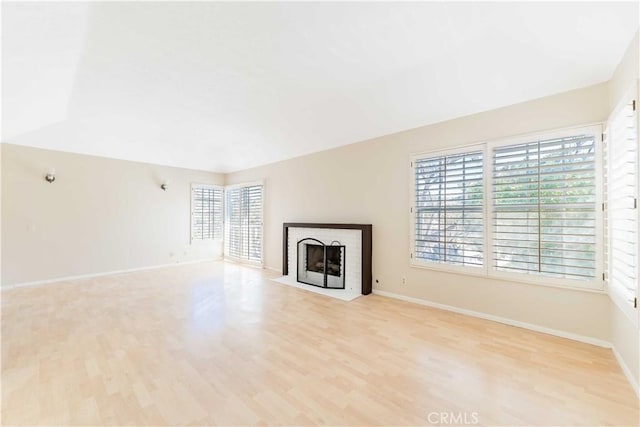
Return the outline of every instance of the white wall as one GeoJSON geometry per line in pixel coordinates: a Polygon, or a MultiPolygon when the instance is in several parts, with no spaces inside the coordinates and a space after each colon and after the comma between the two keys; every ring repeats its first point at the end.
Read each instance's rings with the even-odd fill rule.
{"type": "MultiPolygon", "coordinates": [[[[0,144],[0,288],[2,285],[2,245],[3,247],[2,240],[2,204],[3,206],[2,199],[3,201],[2,192],[2,160],[3,144],[0,144]]],[[[1,111],[0,114],[1,116],[1,111]]]]}
{"type": "Polygon", "coordinates": [[[610,307],[607,295],[474,277],[409,267],[409,157],[411,153],[456,146],[524,133],[603,121],[607,117],[608,97],[607,84],[602,84],[578,90],[386,136],[302,157],[227,175],[227,184],[265,179],[265,265],[270,268],[281,269],[282,222],[349,222],[373,224],[374,289],[422,299],[602,340],[610,340],[610,307]],[[407,277],[406,285],[401,284],[401,277],[407,277]]]}
{"type": "MultiPolygon", "coordinates": [[[[611,341],[631,376],[637,393],[640,382],[640,330],[638,326],[640,322],[640,313],[636,310],[636,319],[628,318],[615,303],[611,300],[611,341]]],[[[640,85],[640,38],[637,32],[635,37],[628,48],[609,83],[609,114],[613,111],[634,84],[640,85]]],[[[638,108],[638,119],[640,123],[640,108],[638,108]]],[[[640,90],[636,99],[640,101],[640,90]]]]}
{"type": "Polygon", "coordinates": [[[224,176],[219,174],[53,151],[2,143],[2,286],[72,276],[146,267],[193,260],[220,258],[221,243],[190,245],[190,186],[192,182],[216,184],[224,184],[224,176]],[[57,169],[57,179],[51,185],[44,180],[44,175],[51,166],[57,169]],[[167,192],[159,188],[163,180],[171,180],[167,192]]]}

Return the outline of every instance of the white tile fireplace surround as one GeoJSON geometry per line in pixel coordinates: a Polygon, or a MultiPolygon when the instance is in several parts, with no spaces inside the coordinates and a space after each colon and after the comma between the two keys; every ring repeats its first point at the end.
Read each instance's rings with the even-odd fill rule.
{"type": "MultiPolygon", "coordinates": [[[[277,282],[346,301],[352,300],[363,294],[370,293],[370,287],[371,273],[367,274],[366,268],[363,269],[363,254],[370,259],[364,264],[370,269],[371,241],[369,232],[367,236],[362,228],[350,228],[345,224],[335,225],[341,228],[330,228],[331,224],[310,224],[290,223],[284,225],[283,246],[283,271],[285,275],[273,280],[277,282]],[[341,275],[344,275],[344,289],[335,289],[302,283],[297,280],[299,256],[305,257],[305,252],[300,255],[298,242],[304,239],[314,239],[329,247],[333,245],[344,246],[344,255],[343,264],[340,268],[341,275]],[[367,279],[369,282],[368,286],[364,284],[367,279]],[[362,281],[364,275],[366,280],[362,281]]],[[[340,286],[342,278],[327,275],[329,286],[340,286]]],[[[322,278],[322,273],[310,273],[318,278],[322,278]]],[[[313,240],[308,240],[302,243],[315,244],[313,240]]],[[[359,225],[353,225],[353,227],[364,227],[359,225]]],[[[299,248],[303,251],[303,244],[299,248]]]]}

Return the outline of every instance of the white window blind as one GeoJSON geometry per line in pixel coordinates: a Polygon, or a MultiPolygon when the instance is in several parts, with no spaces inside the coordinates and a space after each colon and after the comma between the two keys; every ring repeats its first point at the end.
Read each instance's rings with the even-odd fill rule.
{"type": "Polygon", "coordinates": [[[611,287],[622,294],[625,300],[629,303],[633,302],[637,294],[638,273],[637,269],[638,255],[638,214],[637,210],[638,154],[638,140],[636,114],[633,107],[633,102],[629,102],[612,117],[607,134],[607,147],[606,152],[608,167],[607,185],[608,219],[609,281],[611,287]]]}
{"type": "Polygon", "coordinates": [[[226,211],[225,244],[225,254],[231,257],[260,262],[262,261],[262,229],[263,207],[263,185],[251,185],[230,188],[226,189],[226,211]]]}
{"type": "Polygon", "coordinates": [[[414,207],[414,243],[413,254],[414,261],[421,261],[478,267],[483,266],[483,151],[474,151],[466,153],[424,158],[415,158],[414,163],[415,182],[414,207]]]}
{"type": "Polygon", "coordinates": [[[194,185],[192,188],[192,201],[191,205],[192,209],[191,215],[192,225],[191,230],[192,240],[198,240],[223,239],[223,192],[222,188],[204,185],[194,185]]]}
{"type": "Polygon", "coordinates": [[[573,136],[496,147],[493,151],[492,164],[493,171],[492,186],[493,267],[499,271],[526,273],[592,281],[596,277],[597,208],[595,135],[583,134],[573,136]]]}

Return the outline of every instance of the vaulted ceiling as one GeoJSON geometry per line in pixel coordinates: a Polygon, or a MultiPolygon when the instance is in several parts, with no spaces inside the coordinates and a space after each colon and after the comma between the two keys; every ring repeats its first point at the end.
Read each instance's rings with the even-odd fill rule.
{"type": "Polygon", "coordinates": [[[2,3],[2,142],[220,172],[243,169],[594,84],[608,80],[638,28],[638,2],[562,3],[329,3],[99,2],[2,3]]]}

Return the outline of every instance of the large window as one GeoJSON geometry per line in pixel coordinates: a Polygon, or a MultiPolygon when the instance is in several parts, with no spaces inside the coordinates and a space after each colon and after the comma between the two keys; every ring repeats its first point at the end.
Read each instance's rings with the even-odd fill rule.
{"type": "Polygon", "coordinates": [[[191,237],[192,241],[202,240],[223,239],[223,189],[218,186],[194,184],[192,188],[191,213],[191,237]]]}
{"type": "MultiPolygon", "coordinates": [[[[638,202],[638,144],[637,121],[634,100],[629,99],[616,110],[609,121],[606,146],[607,168],[608,244],[608,265],[610,292],[614,301],[627,313],[632,313],[632,308],[637,307],[638,271],[638,202]]],[[[631,318],[637,320],[637,316],[631,314],[631,318]]]]}
{"type": "Polygon", "coordinates": [[[466,266],[483,267],[483,152],[479,150],[464,153],[414,158],[415,182],[414,207],[415,213],[414,232],[414,248],[413,255],[417,262],[423,261],[466,266]]]}
{"type": "Polygon", "coordinates": [[[496,147],[492,154],[493,266],[496,270],[591,280],[596,278],[597,222],[597,207],[595,134],[577,134],[568,136],[496,147]]]}
{"type": "Polygon", "coordinates": [[[259,184],[244,185],[227,187],[226,191],[225,252],[226,256],[239,259],[257,262],[262,262],[263,208],[263,186],[259,184]]]}
{"type": "Polygon", "coordinates": [[[489,143],[451,152],[413,156],[412,161],[412,217],[411,264],[416,266],[451,270],[542,284],[599,290],[603,289],[601,142],[601,126],[564,130],[542,135],[533,135],[489,143]]]}

